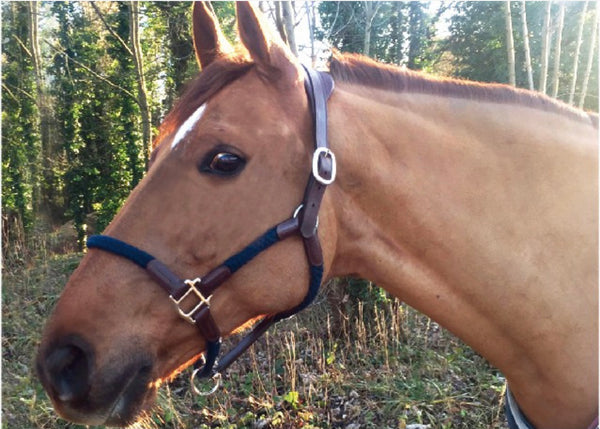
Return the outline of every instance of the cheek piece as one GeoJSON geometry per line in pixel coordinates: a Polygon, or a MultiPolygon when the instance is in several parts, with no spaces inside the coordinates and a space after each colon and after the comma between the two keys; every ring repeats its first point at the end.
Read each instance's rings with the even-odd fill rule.
{"type": "MultiPolygon", "coordinates": [[[[98,249],[126,258],[147,271],[150,275],[169,295],[181,317],[195,325],[206,341],[206,349],[203,356],[195,362],[192,377],[217,379],[217,384],[209,393],[216,391],[220,374],[225,370],[273,324],[300,311],[309,305],[317,295],[323,277],[323,256],[318,234],[318,213],[326,187],[336,179],[336,161],[334,153],[328,148],[327,133],[327,101],[333,91],[334,81],[328,73],[320,72],[305,67],[305,86],[314,123],[315,147],[312,162],[311,171],[302,202],[291,217],[275,226],[201,278],[183,280],[175,274],[164,264],[148,253],[116,238],[105,235],[89,236],[86,247],[98,249]],[[280,241],[293,236],[302,237],[309,268],[309,279],[308,291],[302,302],[292,309],[265,317],[231,350],[217,361],[221,343],[221,333],[210,312],[210,301],[216,289],[232,275],[259,254],[280,241]]],[[[195,392],[200,393],[193,385],[195,392]]]]}

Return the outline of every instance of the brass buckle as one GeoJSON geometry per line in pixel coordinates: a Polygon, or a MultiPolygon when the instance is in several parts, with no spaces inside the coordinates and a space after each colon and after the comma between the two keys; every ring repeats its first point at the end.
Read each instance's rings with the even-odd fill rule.
{"type": "Polygon", "coordinates": [[[177,300],[173,296],[169,296],[174,303],[181,317],[192,324],[196,323],[192,316],[204,305],[210,308],[210,300],[212,295],[205,297],[201,292],[196,286],[201,283],[201,278],[197,278],[192,280],[184,280],[184,283],[189,287],[188,289],[181,298],[177,300]],[[199,301],[191,310],[186,312],[181,305],[186,298],[193,293],[199,301]]]}

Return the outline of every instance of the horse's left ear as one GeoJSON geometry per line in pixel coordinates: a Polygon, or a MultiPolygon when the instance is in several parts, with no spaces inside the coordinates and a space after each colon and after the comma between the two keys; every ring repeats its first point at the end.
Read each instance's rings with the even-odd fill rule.
{"type": "Polygon", "coordinates": [[[273,35],[250,2],[242,1],[236,2],[238,32],[241,41],[248,51],[253,60],[262,74],[272,77],[275,73],[280,76],[297,78],[298,72],[297,61],[289,49],[278,36],[273,35]]]}
{"type": "Polygon", "coordinates": [[[225,56],[233,51],[231,46],[223,34],[216,18],[212,11],[209,3],[196,1],[193,5],[192,13],[193,17],[193,42],[197,60],[202,70],[220,56],[225,56]]]}

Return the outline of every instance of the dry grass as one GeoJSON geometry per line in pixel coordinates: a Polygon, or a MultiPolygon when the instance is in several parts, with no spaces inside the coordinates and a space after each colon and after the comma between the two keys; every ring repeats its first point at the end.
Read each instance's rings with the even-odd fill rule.
{"type": "MultiPolygon", "coordinates": [[[[185,375],[161,389],[156,410],[135,426],[139,428],[383,428],[490,428],[505,429],[501,397],[504,381],[500,374],[456,338],[424,316],[384,294],[376,294],[377,299],[365,301],[346,300],[342,317],[332,310],[326,296],[335,295],[335,291],[322,295],[311,308],[292,319],[282,322],[266,335],[228,371],[222,388],[212,397],[198,397],[190,393],[185,375]]],[[[2,428],[80,428],[56,417],[34,373],[33,358],[43,324],[68,276],[77,265],[80,254],[52,256],[43,255],[29,266],[15,265],[3,271],[3,331],[2,428]]]]}

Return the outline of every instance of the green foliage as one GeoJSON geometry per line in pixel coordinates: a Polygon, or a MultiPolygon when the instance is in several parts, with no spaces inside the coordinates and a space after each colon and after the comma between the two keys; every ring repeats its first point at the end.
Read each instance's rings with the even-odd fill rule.
{"type": "MultiPolygon", "coordinates": [[[[98,230],[107,225],[131,190],[143,177],[145,161],[142,157],[142,146],[139,117],[140,113],[139,107],[132,97],[118,91],[108,81],[117,82],[120,87],[135,93],[137,84],[133,60],[127,49],[116,37],[102,33],[102,27],[94,27],[89,17],[94,12],[81,3],[56,2],[52,4],[52,12],[58,22],[55,37],[63,51],[55,52],[50,70],[54,77],[53,93],[56,100],[56,118],[59,124],[59,131],[66,160],[66,167],[63,173],[66,213],[73,220],[81,243],[86,233],[85,216],[93,211],[98,211],[98,230]],[[106,76],[107,81],[98,79],[97,75],[106,76]]],[[[122,41],[129,38],[129,20],[127,4],[115,3],[113,7],[104,13],[107,24],[122,41]]]]}
{"type": "MultiPolygon", "coordinates": [[[[449,28],[450,36],[441,43],[439,49],[449,54],[452,62],[451,75],[481,82],[508,82],[506,32],[503,2],[457,2],[453,4],[449,28]]],[[[568,91],[572,78],[573,62],[580,61],[577,91],[580,91],[584,73],[582,69],[591,47],[591,33],[594,29],[594,12],[590,5],[587,11],[583,37],[584,42],[578,59],[574,57],[583,2],[568,2],[565,6],[565,20],[562,32],[562,40],[559,75],[559,92],[558,97],[564,101],[568,101],[568,91]]],[[[546,2],[526,2],[526,9],[533,76],[536,88],[540,79],[543,26],[546,2]]],[[[521,2],[511,2],[511,12],[513,24],[513,36],[515,45],[516,81],[518,87],[527,87],[524,40],[521,20],[522,6],[521,2]]],[[[598,61],[594,61],[594,67],[591,76],[585,108],[598,111],[598,61]]],[[[549,73],[554,73],[552,66],[556,52],[556,28],[552,27],[549,57],[549,73]]],[[[552,18],[556,20],[559,6],[557,2],[552,8],[552,18]]],[[[547,79],[549,87],[551,79],[547,79]]]]}
{"type": "Polygon", "coordinates": [[[171,108],[178,95],[180,95],[186,82],[198,73],[191,35],[191,4],[187,2],[148,2],[146,6],[151,25],[150,31],[154,33],[154,37],[159,39],[149,38],[143,42],[149,50],[150,45],[157,42],[160,49],[167,49],[168,55],[155,65],[161,70],[151,71],[151,74],[160,73],[164,80],[165,88],[165,96],[163,100],[162,111],[166,112],[171,108]]]}
{"type": "MultiPolygon", "coordinates": [[[[426,12],[428,4],[416,1],[406,2],[393,2],[377,1],[373,2],[374,14],[372,20],[369,56],[384,62],[408,66],[413,69],[423,69],[432,59],[432,52],[429,48],[435,33],[435,23],[438,19],[438,15],[431,15],[426,12]]],[[[317,32],[317,37],[322,40],[329,40],[336,49],[345,52],[365,53],[365,40],[368,15],[365,2],[320,2],[319,7],[319,12],[322,25],[322,29],[317,32]]]]}
{"type": "Polygon", "coordinates": [[[2,47],[2,199],[3,210],[4,239],[12,240],[20,227],[26,232],[30,231],[34,221],[36,202],[34,198],[35,188],[39,186],[39,163],[41,151],[41,144],[37,126],[39,118],[35,98],[36,91],[34,74],[30,56],[26,44],[28,40],[28,9],[26,3],[12,2],[3,2],[2,7],[3,42],[2,47]]]}
{"type": "Polygon", "coordinates": [[[454,67],[453,74],[456,76],[484,82],[508,82],[508,69],[506,60],[504,2],[460,2],[455,5],[455,14],[451,17],[450,36],[445,43],[445,48],[452,54],[454,67]]]}

